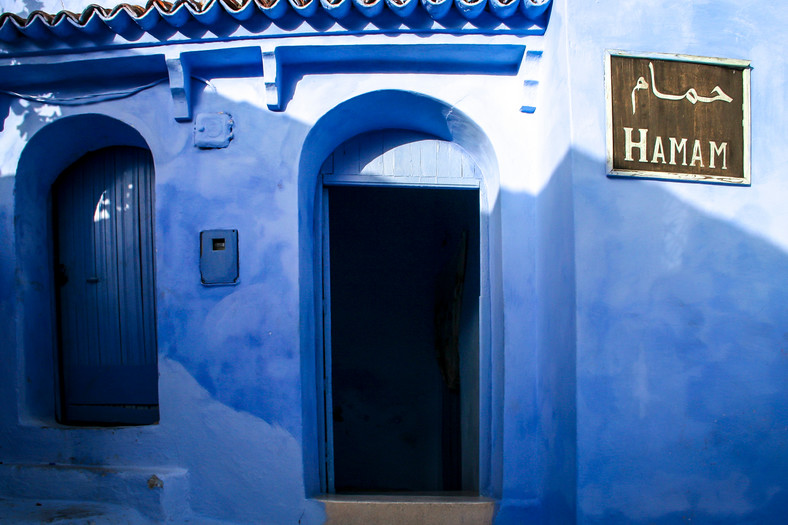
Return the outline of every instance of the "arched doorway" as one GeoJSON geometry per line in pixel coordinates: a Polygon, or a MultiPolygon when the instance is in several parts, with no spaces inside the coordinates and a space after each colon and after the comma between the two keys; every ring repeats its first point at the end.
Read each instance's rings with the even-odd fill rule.
{"type": "Polygon", "coordinates": [[[326,484],[328,492],[479,492],[480,295],[481,285],[480,172],[468,154],[458,145],[423,134],[398,129],[362,134],[343,143],[326,159],[320,171],[323,188],[323,357],[326,484]]]}
{"type": "Polygon", "coordinates": [[[158,380],[156,343],[153,239],[153,162],[149,151],[139,147],[113,146],[88,153],[69,166],[57,179],[52,186],[54,258],[61,410],[61,421],[68,424],[146,424],[158,421],[158,380]]]}
{"type": "MultiPolygon", "coordinates": [[[[20,306],[16,320],[22,361],[18,376],[20,392],[19,418],[34,424],[51,424],[62,420],[62,397],[56,304],[55,228],[52,205],[55,197],[52,191],[56,180],[82,157],[88,153],[115,146],[128,146],[149,152],[149,146],[138,130],[128,124],[102,114],[85,114],[60,118],[38,130],[30,139],[20,157],[15,178],[14,197],[14,212],[16,217],[15,238],[20,306]]],[[[92,224],[98,198],[90,204],[88,213],[92,224]]]]}

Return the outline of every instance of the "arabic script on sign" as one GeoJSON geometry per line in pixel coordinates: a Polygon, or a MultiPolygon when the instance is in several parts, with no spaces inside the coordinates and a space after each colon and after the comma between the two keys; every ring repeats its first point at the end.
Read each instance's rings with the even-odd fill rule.
{"type": "MultiPolygon", "coordinates": [[[[709,103],[716,101],[730,103],[734,100],[724,92],[719,86],[715,86],[711,91],[714,96],[707,97],[698,95],[697,89],[693,88],[688,89],[684,94],[677,95],[671,94],[666,94],[659,91],[656,86],[653,63],[649,61],[649,67],[651,78],[651,88],[654,95],[659,99],[675,101],[686,99],[694,105],[698,102],[709,103]]],[[[649,85],[643,76],[640,76],[631,92],[632,108],[632,113],[636,114],[636,92],[639,90],[647,90],[649,85]]]]}

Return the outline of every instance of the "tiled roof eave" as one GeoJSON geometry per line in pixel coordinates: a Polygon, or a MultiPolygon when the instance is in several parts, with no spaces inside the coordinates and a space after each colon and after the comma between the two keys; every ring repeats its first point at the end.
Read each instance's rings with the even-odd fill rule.
{"type": "Polygon", "coordinates": [[[16,44],[24,42],[42,44],[83,37],[89,39],[105,35],[136,39],[140,34],[178,31],[188,24],[198,24],[209,31],[219,29],[219,25],[236,24],[263,33],[269,25],[300,18],[305,20],[332,19],[339,24],[350,24],[355,20],[385,27],[390,26],[393,19],[423,27],[429,21],[451,28],[463,23],[488,19],[496,23],[514,27],[526,25],[530,21],[544,19],[552,0],[211,0],[201,3],[196,0],[178,0],[172,3],[161,0],[149,0],[146,5],[120,4],[111,9],[95,5],[88,6],[80,14],[65,10],[54,14],[36,11],[25,17],[10,13],[0,14],[0,43],[16,44]]]}

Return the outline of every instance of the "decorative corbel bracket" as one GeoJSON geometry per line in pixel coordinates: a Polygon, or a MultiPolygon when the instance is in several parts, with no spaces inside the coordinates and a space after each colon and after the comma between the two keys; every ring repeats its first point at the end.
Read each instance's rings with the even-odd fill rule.
{"type": "Polygon", "coordinates": [[[541,50],[527,50],[524,55],[520,69],[524,79],[523,96],[523,103],[520,109],[521,112],[530,114],[536,112],[536,107],[540,74],[539,73],[540,65],[543,53],[541,50]]]}
{"type": "Polygon", "coordinates": [[[271,111],[282,111],[282,95],[280,64],[275,51],[262,51],[263,71],[263,78],[265,86],[266,98],[266,104],[271,111]]]}
{"type": "Polygon", "coordinates": [[[184,122],[192,120],[191,95],[191,69],[190,65],[183,55],[179,54],[165,57],[168,72],[170,89],[173,102],[175,120],[184,122]]]}

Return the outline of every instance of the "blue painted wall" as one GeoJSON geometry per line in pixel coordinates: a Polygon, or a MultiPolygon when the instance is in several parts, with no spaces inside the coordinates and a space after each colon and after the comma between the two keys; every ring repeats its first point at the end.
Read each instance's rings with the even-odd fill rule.
{"type": "Polygon", "coordinates": [[[734,2],[645,2],[605,1],[590,3],[569,1],[567,7],[571,96],[577,292],[577,409],[578,521],[582,523],[780,523],[788,510],[788,487],[784,473],[788,467],[788,361],[786,350],[788,217],[783,203],[788,188],[783,167],[784,149],[778,137],[783,135],[786,101],[786,62],[778,50],[788,44],[785,7],[734,2]],[[604,160],[603,50],[608,49],[665,52],[752,60],[752,186],[748,188],[626,180],[605,180],[604,160]]]}
{"type": "MultiPolygon", "coordinates": [[[[192,146],[192,125],[172,120],[172,99],[166,83],[124,100],[79,108],[42,106],[4,97],[0,191],[0,340],[5,365],[0,371],[0,496],[118,501],[132,504],[148,516],[209,516],[239,522],[322,523],[322,508],[311,497],[319,493],[316,286],[317,171],[332,149],[358,133],[385,128],[405,128],[456,141],[470,153],[485,176],[483,217],[489,266],[482,338],[489,343],[481,367],[480,488],[500,500],[496,523],[780,523],[788,510],[788,365],[787,180],[783,175],[787,61],[776,51],[787,47],[788,9],[725,0],[710,2],[599,0],[555,1],[545,36],[493,37],[532,52],[513,74],[476,68],[448,74],[309,71],[308,63],[290,70],[286,112],[268,111],[258,78],[221,78],[194,84],[194,112],[231,112],[236,136],[226,150],[199,150],[192,146]],[[120,430],[62,428],[53,421],[51,274],[42,246],[49,246],[47,190],[55,176],[86,149],[114,143],[147,144],[156,164],[156,230],[161,424],[120,430]],[[604,51],[608,49],[742,58],[752,60],[752,187],[733,187],[606,178],[605,167],[604,51]],[[204,288],[199,283],[199,230],[238,228],[242,279],[236,287],[204,288]],[[163,489],[149,489],[146,482],[153,473],[165,481],[163,489]],[[99,114],[114,119],[69,119],[80,114],[99,114]],[[518,111],[524,104],[537,107],[533,115],[518,111]]],[[[403,35],[396,42],[425,43],[445,40],[403,35]]],[[[363,42],[392,44],[385,36],[366,35],[363,42]]],[[[475,35],[466,42],[487,45],[492,37],[475,35]]],[[[332,44],[331,37],[311,37],[310,42],[332,44]]]]}
{"type": "Polygon", "coordinates": [[[78,470],[59,485],[18,465],[67,465],[108,468],[111,476],[128,476],[127,470],[143,469],[139,482],[128,487],[133,497],[101,492],[99,499],[138,506],[152,491],[145,482],[151,474],[164,480],[160,502],[143,508],[151,517],[179,519],[181,510],[243,522],[262,520],[274,523],[321,522],[319,506],[305,499],[301,442],[301,399],[299,369],[295,257],[296,215],[283,216],[280,203],[295,199],[295,166],[287,170],[258,161],[259,151],[274,147],[283,158],[298,159],[276,140],[261,148],[258,139],[265,136],[266,122],[249,120],[256,112],[221,100],[221,108],[234,114],[237,128],[246,130],[237,137],[231,164],[221,154],[234,150],[202,151],[191,146],[191,126],[179,128],[168,118],[155,130],[141,121],[169,102],[166,90],[143,101],[126,102],[116,120],[96,116],[64,118],[30,139],[15,177],[2,177],[15,183],[16,234],[17,283],[3,296],[3,307],[12,311],[10,333],[20,330],[19,346],[3,346],[17,365],[4,368],[4,384],[15,385],[19,404],[8,403],[4,409],[3,484],[7,495],[64,499],[90,499],[89,491],[78,470]],[[143,140],[120,120],[142,129],[156,162],[156,224],[160,423],[153,426],[110,429],[60,428],[54,420],[51,293],[46,252],[40,248],[48,245],[46,183],[81,149],[143,140]],[[217,226],[240,229],[241,285],[206,289],[199,282],[199,231],[217,226]],[[180,156],[185,149],[191,161],[184,164],[180,156]]]}

